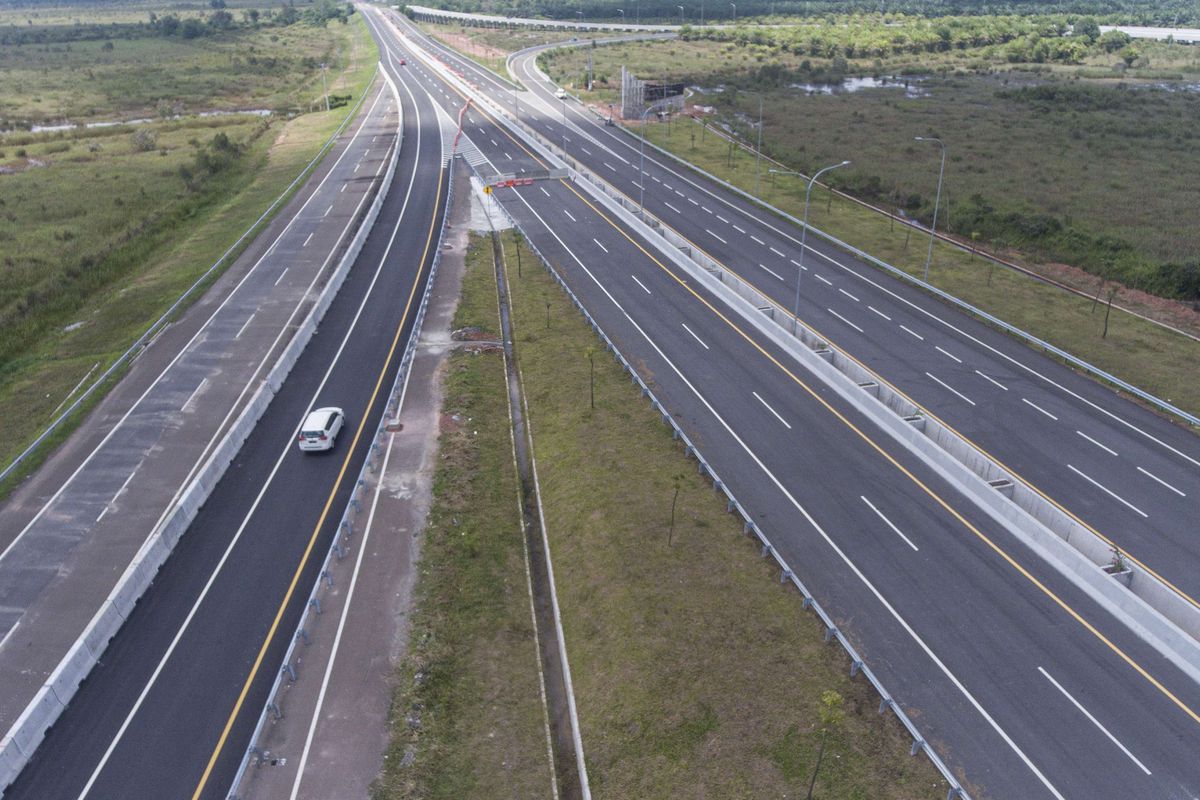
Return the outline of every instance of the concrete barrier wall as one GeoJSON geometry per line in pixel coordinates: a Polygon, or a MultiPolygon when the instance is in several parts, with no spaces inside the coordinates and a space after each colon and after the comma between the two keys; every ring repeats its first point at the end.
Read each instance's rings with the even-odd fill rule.
{"type": "Polygon", "coordinates": [[[187,529],[294,366],[343,283],[377,217],[391,184],[400,146],[399,134],[381,183],[350,244],[300,326],[265,379],[158,529],[152,532],[97,613],[0,743],[0,790],[11,784],[85,679],[187,529]]]}
{"type": "Polygon", "coordinates": [[[574,166],[573,177],[626,224],[642,233],[660,252],[724,301],[775,343],[793,355],[808,370],[922,460],[1020,540],[1192,678],[1200,683],[1200,613],[1179,595],[1135,566],[1128,585],[1102,571],[1112,556],[1108,544],[1029,487],[1019,482],[972,446],[932,418],[921,415],[916,407],[855,361],[826,347],[817,335],[799,323],[795,337],[791,334],[791,315],[775,314],[775,304],[748,284],[688,246],[675,234],[647,216],[647,223],[637,217],[630,201],[589,170],[574,166]],[[988,481],[1004,481],[1008,486],[994,487],[988,481]],[[869,392],[862,389],[864,383],[873,384],[869,392]]]}

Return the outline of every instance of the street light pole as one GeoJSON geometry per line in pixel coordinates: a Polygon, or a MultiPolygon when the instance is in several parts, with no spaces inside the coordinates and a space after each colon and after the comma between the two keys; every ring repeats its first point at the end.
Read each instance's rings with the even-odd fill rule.
{"type": "MultiPolygon", "coordinates": [[[[820,176],[827,172],[850,164],[849,159],[837,164],[831,165],[820,170],[813,175],[808,182],[806,193],[802,233],[800,257],[797,263],[797,279],[793,314],[792,335],[796,334],[798,322],[798,310],[800,295],[800,285],[806,246],[806,236],[808,227],[809,209],[812,189],[820,176]]],[[[803,177],[801,173],[789,170],[782,170],[770,169],[770,173],[795,175],[803,177]]]]}
{"type": "Polygon", "coordinates": [[[684,6],[678,5],[677,7],[680,12],[680,26],[682,27],[684,23],[684,6]]]}
{"type": "Polygon", "coordinates": [[[934,137],[918,137],[914,140],[921,142],[935,142],[941,147],[941,157],[935,203],[934,215],[931,226],[930,240],[924,270],[924,281],[928,284],[932,254],[932,250],[936,233],[936,223],[940,202],[940,195],[943,181],[946,150],[946,145],[941,139],[934,137]]]}
{"type": "Polygon", "coordinates": [[[616,9],[619,14],[621,15],[621,19],[622,25],[624,25],[625,19],[625,13],[623,9],[616,9]]]}
{"type": "Polygon", "coordinates": [[[736,25],[737,13],[737,8],[736,3],[732,3],[728,4],[731,6],[733,13],[733,20],[736,25]]]}

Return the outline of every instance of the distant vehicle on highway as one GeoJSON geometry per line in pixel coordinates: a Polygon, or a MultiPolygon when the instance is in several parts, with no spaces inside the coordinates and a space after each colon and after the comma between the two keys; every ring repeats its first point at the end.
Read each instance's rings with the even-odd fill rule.
{"type": "Polygon", "coordinates": [[[399,62],[400,67],[401,66],[405,66],[407,62],[406,63],[406,59],[402,58],[401,58],[399,62]]]}
{"type": "Polygon", "coordinates": [[[566,95],[565,89],[559,88],[555,93],[555,97],[559,99],[565,99],[566,95]]]}
{"type": "Polygon", "coordinates": [[[343,410],[336,407],[326,407],[311,411],[304,421],[298,439],[298,446],[303,451],[326,451],[333,448],[338,434],[344,425],[345,420],[343,410]]]}

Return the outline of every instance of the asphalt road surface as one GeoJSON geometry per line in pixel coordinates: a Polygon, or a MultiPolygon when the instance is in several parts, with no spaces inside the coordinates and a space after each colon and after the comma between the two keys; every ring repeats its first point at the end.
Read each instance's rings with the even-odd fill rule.
{"type": "Polygon", "coordinates": [[[403,111],[403,140],[395,178],[374,228],[320,329],[225,476],[95,670],[6,797],[13,798],[138,798],[223,797],[240,761],[329,542],[380,417],[423,291],[446,201],[447,176],[437,124],[403,86],[396,92],[403,111]],[[333,451],[324,455],[303,455],[295,445],[297,427],[307,409],[323,405],[342,405],[349,420],[333,451]]]}
{"type": "MultiPolygon", "coordinates": [[[[976,797],[1192,798],[1200,791],[1200,761],[1194,758],[1200,722],[1199,688],[909,454],[877,436],[855,410],[798,372],[789,358],[743,327],[715,300],[653,256],[650,249],[567,182],[540,181],[531,186],[497,190],[496,196],[521,223],[531,242],[546,254],[720,473],[928,738],[976,797]]],[[[516,174],[548,166],[475,108],[464,115],[464,134],[479,151],[481,168],[516,174]]],[[[457,118],[463,101],[371,12],[372,27],[389,49],[408,58],[408,75],[457,118]]],[[[574,124],[566,135],[584,142],[574,124]]]]}

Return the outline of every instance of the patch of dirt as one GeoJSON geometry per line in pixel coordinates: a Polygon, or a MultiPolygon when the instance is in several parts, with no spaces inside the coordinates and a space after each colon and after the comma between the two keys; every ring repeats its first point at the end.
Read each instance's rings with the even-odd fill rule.
{"type": "Polygon", "coordinates": [[[455,341],[496,341],[499,337],[493,332],[473,326],[457,329],[451,333],[451,339],[455,341]]]}

